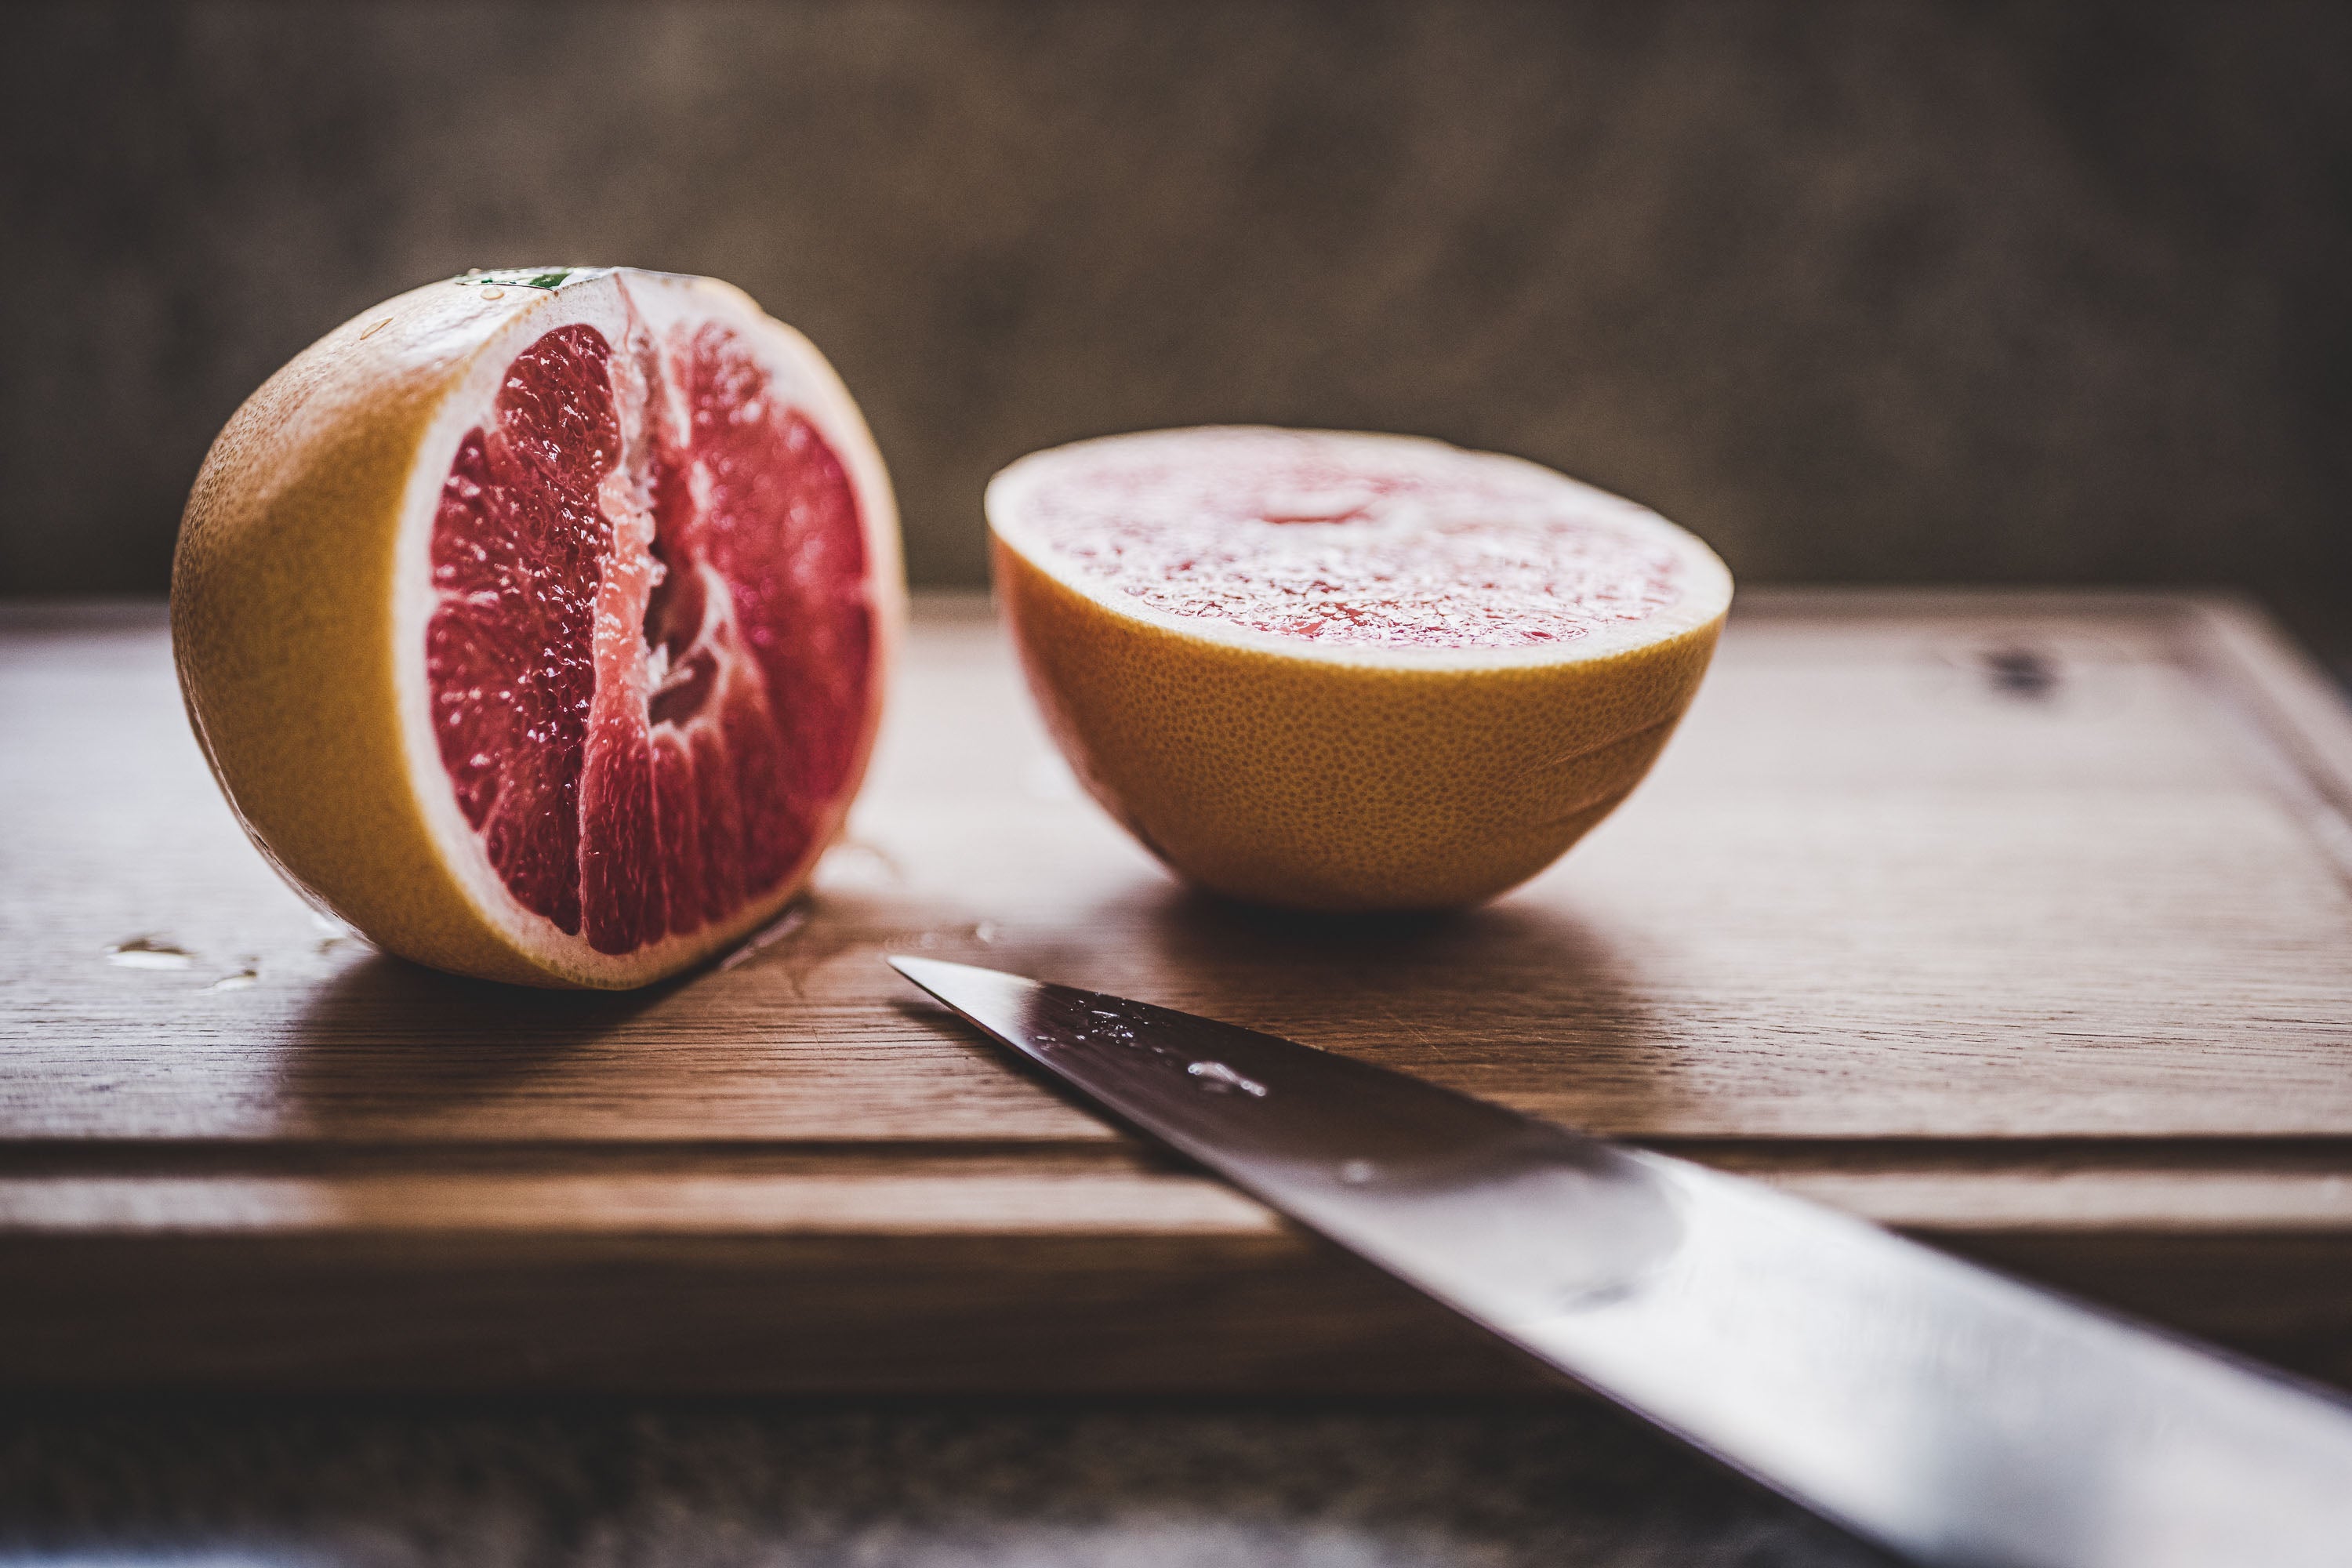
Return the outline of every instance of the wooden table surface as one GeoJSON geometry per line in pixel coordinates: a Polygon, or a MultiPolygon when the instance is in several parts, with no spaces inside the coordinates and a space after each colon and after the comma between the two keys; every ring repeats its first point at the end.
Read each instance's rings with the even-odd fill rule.
{"type": "Polygon", "coordinates": [[[961,958],[1172,1004],[1392,1065],[1542,1114],[1751,1173],[2040,1278],[2352,1383],[2352,723],[2333,690],[2251,610],[2187,595],[1746,595],[1699,703],[1649,784],[1559,868],[1491,907],[1447,920],[1340,924],[1254,913],[1185,893],[1084,799],[1045,742],[982,601],[923,602],[872,782],[810,900],[724,968],[628,997],[524,993],[415,970],[317,921],[247,846],[206,775],[177,706],[160,609],[14,609],[0,616],[0,797],[10,829],[0,855],[0,1383],[32,1385],[897,1390],[1461,1389],[1539,1386],[1505,1352],[1238,1195],[1151,1156],[1001,1059],[883,966],[887,951],[961,958]]]}

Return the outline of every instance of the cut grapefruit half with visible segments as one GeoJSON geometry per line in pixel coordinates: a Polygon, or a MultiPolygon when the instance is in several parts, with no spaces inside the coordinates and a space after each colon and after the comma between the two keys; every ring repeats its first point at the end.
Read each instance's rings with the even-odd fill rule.
{"type": "Polygon", "coordinates": [[[628,987],[670,973],[741,939],[788,901],[840,826],[865,768],[903,607],[895,510],[884,468],[856,405],[818,352],[739,291],[710,280],[610,268],[479,273],[419,289],[354,318],[290,363],[236,413],[206,459],[184,518],[173,579],[173,645],[188,709],[215,773],[253,837],[299,888],[388,950],[452,971],[529,984],[628,987]]]}
{"type": "Polygon", "coordinates": [[[1246,428],[1150,432],[1079,443],[1027,457],[997,476],[987,495],[999,597],[1047,725],[1088,790],[1173,869],[1214,891],[1274,905],[1349,911],[1430,910],[1476,902],[1534,875],[1609,813],[1639,783],[1697,689],[1731,598],[1730,574],[1703,542],[1651,512],[1527,461],[1402,437],[1246,428]]]}

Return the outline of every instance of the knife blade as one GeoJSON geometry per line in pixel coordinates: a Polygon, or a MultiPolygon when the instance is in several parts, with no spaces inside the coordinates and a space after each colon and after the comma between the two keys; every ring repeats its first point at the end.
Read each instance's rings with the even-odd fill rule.
{"type": "Polygon", "coordinates": [[[944,961],[891,957],[900,973],[985,1032],[1141,1131],[1617,1404],[1868,1540],[1938,1568],[2342,1568],[2352,1563],[2352,1405],[2293,1379],[1948,1256],[1851,1216],[1688,1162],[1600,1140],[1387,1069],[1273,1036],[1139,1002],[944,961]]]}

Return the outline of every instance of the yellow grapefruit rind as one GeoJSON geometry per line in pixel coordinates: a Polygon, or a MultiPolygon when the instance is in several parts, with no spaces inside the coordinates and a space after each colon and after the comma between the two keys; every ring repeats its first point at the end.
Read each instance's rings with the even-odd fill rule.
{"type": "MultiPolygon", "coordinates": [[[[401,608],[425,589],[399,582],[415,557],[418,500],[437,491],[440,475],[416,476],[452,393],[473,378],[486,349],[503,353],[559,296],[550,289],[465,288],[443,280],[391,300],[335,329],[273,375],[233,416],[206,457],[184,516],[171,588],[173,653],[186,708],[207,762],[249,837],[299,892],[390,952],[453,973],[535,986],[620,989],[645,984],[730,947],[770,920],[797,891],[839,821],[825,826],[794,875],[721,924],[622,957],[566,951],[583,945],[504,898],[472,837],[449,832],[455,801],[424,798],[450,788],[425,737],[409,735],[404,690],[422,679],[400,666],[424,659],[401,608]]],[[[878,638],[877,682],[886,680],[904,615],[894,507],[876,458],[858,499],[866,515],[878,638]]],[[[806,344],[735,289],[711,281],[600,268],[596,278],[623,276],[706,290],[799,346],[806,344]]],[[[862,736],[843,812],[871,750],[878,711],[862,736]]],[[[848,405],[853,439],[871,441],[848,405]]]]}
{"type": "Polygon", "coordinates": [[[1621,803],[1646,773],[1699,688],[1731,601],[1730,574],[1699,541],[1631,504],[1593,493],[1654,538],[1674,537],[1685,561],[1685,605],[1645,636],[1640,625],[1564,654],[1338,650],[1151,612],[1123,595],[1099,595],[1024,534],[1001,479],[989,498],[998,602],[1046,723],[1087,791],[1176,872],[1210,890],[1250,902],[1326,912],[1434,911],[1492,899],[1547,868],[1621,803]]]}

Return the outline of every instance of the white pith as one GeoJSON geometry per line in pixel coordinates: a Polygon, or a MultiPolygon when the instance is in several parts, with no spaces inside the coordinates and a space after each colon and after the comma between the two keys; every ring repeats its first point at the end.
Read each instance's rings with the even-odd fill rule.
{"type": "MultiPolygon", "coordinates": [[[[1003,545],[1052,580],[1111,614],[1188,638],[1329,664],[1386,668],[1462,669],[1553,666],[1597,661],[1667,640],[1711,624],[1727,612],[1733,590],[1729,571],[1703,542],[1649,510],[1523,459],[1495,454],[1473,454],[1480,462],[1511,466],[1559,490],[1565,510],[1641,542],[1670,550],[1679,562],[1681,597],[1639,621],[1600,625],[1570,641],[1507,648],[1325,643],[1211,618],[1173,614],[1097,580],[1070,561],[1033,526],[1034,497],[1059,467],[1090,449],[1141,439],[1263,433],[1258,427],[1207,427],[1198,431],[1148,432],[1070,444],[1024,457],[995,476],[985,493],[985,511],[991,529],[1003,545]]],[[[1360,443],[1367,454],[1423,451],[1458,456],[1460,449],[1423,437],[1362,433],[1297,432],[1342,445],[1360,443]]]]}
{"type": "MultiPolygon", "coordinates": [[[[633,323],[663,337],[679,322],[717,320],[733,329],[767,373],[773,391],[807,417],[844,465],[864,528],[867,566],[865,589],[876,626],[874,681],[884,691],[903,609],[896,505],[878,451],[854,401],[822,355],[800,334],[768,317],[740,291],[709,279],[612,268],[577,276],[557,290],[537,291],[473,353],[425,431],[409,470],[396,541],[391,628],[404,755],[417,807],[454,878],[480,918],[515,948],[556,976],[595,985],[630,984],[731,944],[773,918],[838,831],[847,798],[817,827],[803,863],[727,920],[618,955],[604,953],[516,901],[499,877],[478,834],[464,815],[436,739],[425,664],[425,631],[438,599],[431,571],[431,537],[443,486],[467,432],[488,422],[508,367],[518,354],[546,332],[572,324],[593,325],[612,344],[620,365],[633,323]]],[[[604,502],[625,560],[639,560],[652,532],[648,498],[630,493],[625,459],[607,477],[604,502]]],[[[600,589],[597,638],[641,636],[647,580],[600,589]],[[619,626],[606,613],[634,600],[637,619],[619,626]]],[[[717,636],[737,644],[730,595],[719,592],[708,597],[717,636]]],[[[851,777],[862,770],[878,720],[878,703],[869,710],[851,777]]],[[[618,397],[644,396],[640,379],[625,371],[615,377],[618,397]]],[[[723,665],[722,682],[759,676],[740,657],[723,665]]],[[[644,703],[647,689],[598,696],[644,703]]],[[[691,723],[709,722],[720,705],[714,699],[691,723]]],[[[647,688],[660,679],[648,660],[647,688]]]]}

